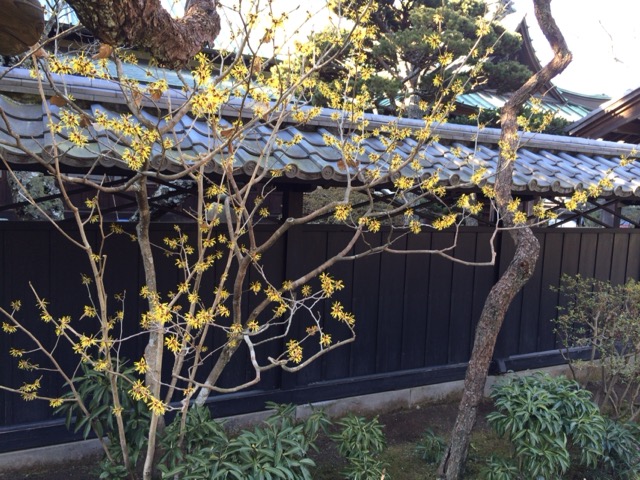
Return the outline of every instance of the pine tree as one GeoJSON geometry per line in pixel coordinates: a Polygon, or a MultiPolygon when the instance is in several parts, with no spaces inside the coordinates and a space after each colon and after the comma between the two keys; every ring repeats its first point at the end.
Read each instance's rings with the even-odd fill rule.
{"type": "MultiPolygon", "coordinates": [[[[378,40],[371,42],[366,61],[375,73],[363,82],[373,98],[378,111],[395,115],[402,114],[412,117],[420,116],[429,110],[429,103],[442,94],[444,88],[450,97],[477,88],[494,89],[500,92],[515,91],[531,74],[530,69],[514,60],[522,42],[519,35],[509,32],[492,17],[489,7],[483,0],[378,0],[369,26],[378,32],[378,40]]],[[[347,5],[343,4],[334,10],[336,14],[354,20],[368,0],[355,0],[347,5]]],[[[340,66],[336,63],[323,71],[323,79],[330,80],[340,66]]]]}

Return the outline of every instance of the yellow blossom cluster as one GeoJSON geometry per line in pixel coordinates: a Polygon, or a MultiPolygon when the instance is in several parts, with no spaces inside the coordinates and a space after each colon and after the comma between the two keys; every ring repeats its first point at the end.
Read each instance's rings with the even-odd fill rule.
{"type": "Polygon", "coordinates": [[[138,380],[133,383],[131,388],[128,392],[133,399],[137,401],[143,401],[149,410],[155,415],[159,416],[164,414],[167,408],[167,406],[160,400],[153,396],[148,387],[145,386],[142,380],[138,380]]]}
{"type": "Polygon", "coordinates": [[[369,231],[373,233],[377,233],[380,229],[381,225],[380,221],[374,218],[370,217],[362,217],[358,220],[359,224],[360,224],[365,226],[368,230],[369,231]]]}
{"type": "Polygon", "coordinates": [[[287,353],[290,360],[295,363],[301,363],[303,358],[303,349],[299,342],[296,339],[292,339],[287,342],[287,353]]]}
{"type": "Polygon", "coordinates": [[[23,400],[27,401],[31,401],[36,399],[38,395],[38,392],[41,386],[41,377],[30,383],[25,383],[21,386],[18,389],[23,400]]]}
{"type": "Polygon", "coordinates": [[[350,326],[353,326],[355,323],[355,318],[354,314],[350,312],[346,312],[343,305],[340,302],[336,301],[332,304],[330,316],[331,314],[332,318],[333,318],[338,320],[344,322],[350,326]]]}
{"type": "Polygon", "coordinates": [[[446,228],[450,227],[455,224],[457,217],[456,213],[451,213],[446,215],[442,216],[434,221],[431,225],[437,230],[442,230],[446,228]]]}
{"type": "Polygon", "coordinates": [[[468,211],[469,212],[474,215],[476,215],[482,210],[483,206],[482,202],[476,201],[471,195],[467,194],[461,195],[456,204],[458,207],[468,211]]]}
{"type": "Polygon", "coordinates": [[[352,211],[352,205],[348,203],[344,204],[344,203],[336,206],[334,212],[334,218],[339,221],[344,221],[348,219],[352,211]]]}
{"type": "Polygon", "coordinates": [[[322,293],[327,297],[331,297],[335,292],[340,290],[344,288],[344,284],[342,280],[336,280],[332,278],[328,273],[322,272],[319,277],[322,293]]]}

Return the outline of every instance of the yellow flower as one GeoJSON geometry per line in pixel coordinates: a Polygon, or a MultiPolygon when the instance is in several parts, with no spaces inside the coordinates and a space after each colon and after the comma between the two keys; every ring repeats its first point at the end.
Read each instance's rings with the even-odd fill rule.
{"type": "Polygon", "coordinates": [[[2,326],[2,330],[6,333],[14,333],[17,331],[17,327],[13,325],[11,325],[5,322],[3,322],[2,326]]]}
{"type": "Polygon", "coordinates": [[[160,416],[164,414],[166,410],[166,405],[160,400],[154,397],[150,396],[147,400],[147,406],[152,413],[157,416],[160,416]]]}
{"type": "Polygon", "coordinates": [[[303,356],[303,350],[300,344],[297,340],[291,339],[287,344],[287,352],[290,360],[296,363],[301,363],[303,356]]]}
{"type": "Polygon", "coordinates": [[[148,389],[144,384],[142,380],[138,380],[132,384],[132,388],[128,392],[131,397],[135,400],[139,401],[145,399],[149,397],[150,393],[148,389]]]}
{"type": "Polygon", "coordinates": [[[412,233],[417,234],[421,232],[422,226],[420,221],[415,219],[412,219],[409,223],[409,228],[412,233]]]}
{"type": "Polygon", "coordinates": [[[148,369],[148,365],[144,357],[142,357],[138,362],[134,362],[134,369],[137,373],[141,374],[145,374],[146,373],[148,369]]]}
{"type": "Polygon", "coordinates": [[[165,338],[164,344],[171,352],[175,353],[179,352],[181,348],[180,342],[178,339],[175,335],[170,335],[165,338]]]}
{"type": "Polygon", "coordinates": [[[334,216],[337,220],[341,221],[345,221],[349,216],[352,210],[352,208],[351,204],[340,204],[335,207],[334,216]]]}
{"type": "Polygon", "coordinates": [[[456,213],[450,213],[452,214],[445,215],[438,219],[433,222],[433,227],[438,230],[442,230],[451,226],[455,223],[456,219],[456,213]]]}
{"type": "Polygon", "coordinates": [[[526,223],[527,219],[527,215],[522,211],[518,211],[514,213],[514,218],[513,220],[516,225],[520,225],[526,223]]]}
{"type": "Polygon", "coordinates": [[[250,321],[247,324],[247,328],[252,332],[256,332],[258,331],[260,327],[258,322],[255,319],[250,321]]]}
{"type": "Polygon", "coordinates": [[[50,407],[55,408],[56,408],[62,405],[64,401],[62,398],[53,398],[55,399],[50,399],[49,403],[50,407]]]}
{"type": "Polygon", "coordinates": [[[520,198],[515,198],[510,201],[507,207],[508,211],[512,212],[516,212],[518,210],[521,201],[520,198]]]}
{"type": "Polygon", "coordinates": [[[328,297],[332,296],[335,291],[341,290],[345,286],[341,280],[334,280],[329,274],[322,272],[319,277],[321,285],[321,288],[325,296],[328,297]]]}

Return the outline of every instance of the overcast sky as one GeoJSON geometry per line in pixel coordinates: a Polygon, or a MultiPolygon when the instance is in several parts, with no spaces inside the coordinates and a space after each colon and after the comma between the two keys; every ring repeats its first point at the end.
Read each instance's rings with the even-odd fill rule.
{"type": "MultiPolygon", "coordinates": [[[[640,87],[640,29],[637,24],[640,17],[640,0],[553,0],[551,4],[553,13],[561,29],[574,56],[573,62],[562,75],[555,79],[554,83],[560,87],[580,93],[593,94],[605,94],[616,97],[628,90],[640,87]]],[[[551,57],[551,52],[536,25],[536,31],[531,32],[538,56],[543,63],[551,57]]],[[[532,0],[514,0],[519,15],[528,12],[528,22],[531,27],[536,23],[533,15],[532,0]]]]}

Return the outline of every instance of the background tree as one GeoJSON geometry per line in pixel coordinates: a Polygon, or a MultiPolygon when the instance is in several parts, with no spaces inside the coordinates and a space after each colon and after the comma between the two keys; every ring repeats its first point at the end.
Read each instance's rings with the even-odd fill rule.
{"type": "MultiPolygon", "coordinates": [[[[483,0],[381,0],[376,3],[375,12],[371,15],[370,26],[377,33],[368,46],[366,61],[374,73],[364,81],[379,111],[396,115],[407,107],[411,110],[403,113],[411,117],[419,117],[421,112],[428,111],[434,100],[446,92],[448,98],[480,86],[500,92],[514,92],[531,74],[529,69],[515,60],[521,41],[519,35],[508,31],[496,21],[501,11],[492,12],[483,0]]],[[[338,14],[354,20],[358,17],[358,8],[367,2],[359,0],[346,4],[341,4],[333,10],[338,14]]],[[[333,64],[324,74],[328,77],[339,67],[333,64]]]]}

